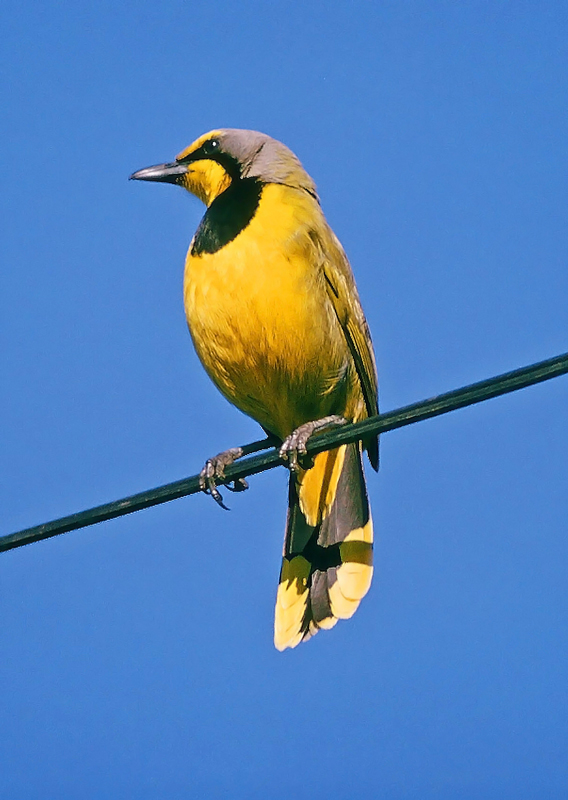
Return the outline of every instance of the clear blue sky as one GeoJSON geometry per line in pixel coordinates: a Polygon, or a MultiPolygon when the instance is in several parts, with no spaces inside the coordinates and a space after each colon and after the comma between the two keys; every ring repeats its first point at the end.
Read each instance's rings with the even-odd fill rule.
{"type": "MultiPolygon", "coordinates": [[[[351,259],[376,345],[383,411],[568,350],[568,206],[567,175],[568,9],[563,2],[289,2],[37,3],[5,0],[2,13],[2,220],[0,290],[1,535],[193,474],[209,454],[258,437],[257,426],[227,404],[208,381],[193,352],[183,316],[181,285],[185,251],[204,208],[176,187],[127,182],[133,170],[170,159],[197,136],[214,127],[252,127],[281,139],[294,150],[317,182],[325,212],[351,259]]],[[[568,794],[567,570],[568,378],[561,379],[383,436],[381,473],[368,478],[378,540],[374,586],[355,617],[296,650],[279,654],[272,646],[272,618],[286,507],[286,475],[283,469],[255,478],[247,495],[232,496],[229,515],[204,496],[192,497],[0,556],[0,799],[9,800],[244,798],[328,799],[565,798],[568,794]]]]}

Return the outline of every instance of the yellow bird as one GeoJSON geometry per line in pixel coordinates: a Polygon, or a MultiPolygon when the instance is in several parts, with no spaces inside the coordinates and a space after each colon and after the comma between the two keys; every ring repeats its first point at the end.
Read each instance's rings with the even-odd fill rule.
{"type": "MultiPolygon", "coordinates": [[[[185,312],[195,349],[210,378],[229,401],[261,424],[268,437],[258,449],[278,441],[282,458],[290,467],[289,503],[282,565],[276,603],[274,642],[279,651],[293,646],[353,615],[371,583],[373,530],[362,464],[362,446],[354,443],[317,455],[309,467],[302,459],[309,436],[317,430],[378,414],[377,372],[371,339],[347,256],[323,215],[314,182],[288,147],[263,133],[245,130],[221,129],[206,133],[178,155],[175,161],[143,169],[131,175],[132,179],[176,183],[201,199],[208,206],[187,253],[184,281],[185,312]]],[[[222,504],[217,484],[224,482],[224,467],[251,449],[234,448],[208,460],[201,474],[201,487],[222,504]]],[[[378,438],[363,443],[373,467],[378,469],[378,438]]],[[[243,480],[234,490],[247,488],[243,480]]]]}

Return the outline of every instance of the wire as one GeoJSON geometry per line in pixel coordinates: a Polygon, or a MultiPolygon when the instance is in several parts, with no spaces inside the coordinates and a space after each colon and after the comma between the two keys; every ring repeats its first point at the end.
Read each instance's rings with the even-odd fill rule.
{"type": "MultiPolygon", "coordinates": [[[[307,449],[309,456],[332,448],[402,427],[538,383],[568,373],[568,353],[559,356],[507,373],[383,414],[352,424],[348,424],[317,435],[308,441],[307,449]]],[[[187,478],[43,524],[0,537],[0,552],[5,551],[114,518],[199,492],[199,475],[187,478]]],[[[283,464],[277,449],[272,448],[269,452],[240,460],[225,469],[227,483],[268,470],[283,464]]],[[[267,443],[263,441],[246,445],[243,449],[245,453],[254,452],[267,443]]]]}

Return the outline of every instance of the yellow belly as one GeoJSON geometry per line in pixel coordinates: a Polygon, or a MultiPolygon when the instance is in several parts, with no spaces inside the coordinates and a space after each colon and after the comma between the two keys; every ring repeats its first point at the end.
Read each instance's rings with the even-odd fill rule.
{"type": "Polygon", "coordinates": [[[280,185],[270,184],[264,187],[258,210],[248,226],[231,242],[215,253],[187,256],[184,283],[184,299],[188,323],[198,355],[211,378],[228,399],[266,428],[282,438],[305,421],[345,410],[349,359],[346,343],[328,298],[322,271],[313,261],[313,249],[310,245],[308,221],[320,212],[316,201],[306,194],[280,185]]]}

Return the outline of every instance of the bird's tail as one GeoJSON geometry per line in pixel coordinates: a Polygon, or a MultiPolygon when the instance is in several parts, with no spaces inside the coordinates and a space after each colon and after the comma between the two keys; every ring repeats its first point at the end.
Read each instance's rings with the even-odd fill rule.
{"type": "Polygon", "coordinates": [[[332,628],[339,619],[351,618],[369,588],[373,573],[372,560],[373,528],[363,472],[361,446],[355,443],[316,455],[313,467],[290,477],[289,504],[283,558],[275,612],[275,647],[280,650],[295,646],[315,634],[318,630],[332,628]]]}

